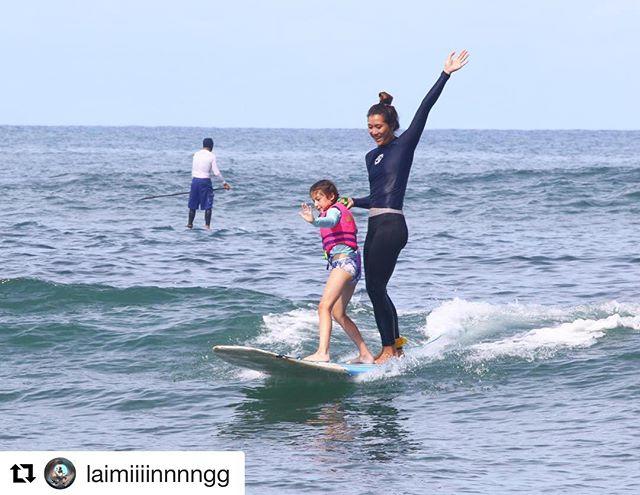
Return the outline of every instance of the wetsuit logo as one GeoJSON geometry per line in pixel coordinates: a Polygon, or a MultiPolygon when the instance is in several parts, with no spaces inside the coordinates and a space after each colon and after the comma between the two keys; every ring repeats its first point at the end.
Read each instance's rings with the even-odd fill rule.
{"type": "Polygon", "coordinates": [[[381,154],[377,156],[374,162],[374,165],[378,165],[382,160],[384,156],[384,154],[381,154]]]}

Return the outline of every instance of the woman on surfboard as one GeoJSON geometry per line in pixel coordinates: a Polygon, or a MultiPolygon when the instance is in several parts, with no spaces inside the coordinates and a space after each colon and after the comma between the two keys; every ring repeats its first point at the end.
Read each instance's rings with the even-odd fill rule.
{"type": "Polygon", "coordinates": [[[398,257],[408,240],[408,232],[402,209],[406,188],[415,150],[424,129],[429,112],[437,100],[452,73],[462,68],[468,62],[468,53],[465,49],[456,57],[454,51],[449,55],[439,78],[423,100],[410,125],[399,137],[394,134],[399,128],[398,114],[392,104],[393,97],[385,92],[379,93],[380,102],[370,108],[367,115],[369,134],[378,146],[365,155],[370,187],[370,195],[362,198],[348,198],[347,207],[359,207],[369,209],[368,229],[364,247],[364,264],[366,288],[373,306],[376,323],[381,336],[382,350],[375,360],[376,364],[381,364],[393,357],[401,356],[404,338],[400,337],[396,309],[387,292],[387,285],[393,273],[398,257]]]}
{"type": "Polygon", "coordinates": [[[366,345],[357,327],[347,314],[346,309],[361,275],[361,261],[357,243],[357,228],[352,214],[344,204],[338,201],[339,195],[336,187],[330,180],[321,180],[312,185],[309,193],[319,214],[318,218],[314,217],[311,207],[304,202],[301,207],[300,216],[315,227],[319,227],[325,253],[330,271],[318,308],[319,320],[319,342],[317,352],[305,358],[305,360],[319,362],[330,362],[329,346],[332,328],[332,318],[341,325],[358,349],[360,355],[349,363],[373,363],[373,357],[366,345]]]}

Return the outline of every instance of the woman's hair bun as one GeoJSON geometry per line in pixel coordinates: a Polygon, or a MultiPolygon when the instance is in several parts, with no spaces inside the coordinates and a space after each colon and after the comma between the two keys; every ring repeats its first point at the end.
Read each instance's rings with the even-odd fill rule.
{"type": "Polygon", "coordinates": [[[383,91],[379,93],[380,103],[382,104],[391,105],[393,101],[393,96],[388,93],[384,91],[383,91]]]}

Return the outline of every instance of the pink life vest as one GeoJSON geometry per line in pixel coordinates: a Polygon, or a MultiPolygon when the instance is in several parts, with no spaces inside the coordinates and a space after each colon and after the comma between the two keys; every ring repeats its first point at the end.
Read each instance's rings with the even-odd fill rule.
{"type": "MultiPolygon", "coordinates": [[[[324,250],[327,256],[335,246],[339,244],[344,244],[357,251],[357,228],[354,217],[348,208],[340,202],[337,202],[330,207],[337,208],[341,211],[340,221],[332,228],[321,228],[320,233],[322,240],[324,250]]],[[[326,216],[326,212],[321,212],[320,217],[326,216]]]]}

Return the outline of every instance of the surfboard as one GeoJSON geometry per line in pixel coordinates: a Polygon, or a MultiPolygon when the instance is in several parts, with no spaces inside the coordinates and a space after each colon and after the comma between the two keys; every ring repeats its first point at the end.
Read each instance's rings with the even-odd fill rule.
{"type": "Polygon", "coordinates": [[[305,361],[298,358],[251,347],[231,345],[219,345],[212,348],[218,357],[229,363],[237,366],[262,372],[272,376],[295,378],[335,378],[352,379],[380,368],[374,364],[325,363],[305,361]]]}

